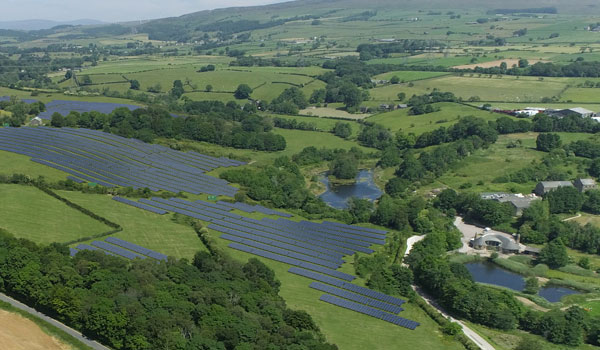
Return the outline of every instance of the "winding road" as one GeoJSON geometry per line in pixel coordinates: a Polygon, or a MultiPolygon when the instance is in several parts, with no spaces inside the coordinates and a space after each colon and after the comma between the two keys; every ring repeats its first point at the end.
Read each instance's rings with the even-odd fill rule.
{"type": "Polygon", "coordinates": [[[79,332],[73,329],[54,319],[49,317],[26,305],[4,294],[0,293],[0,300],[10,304],[14,307],[19,309],[39,318],[52,325],[67,333],[91,348],[95,350],[111,350],[111,349],[97,342],[86,337],[79,332]]]}
{"type": "MultiPolygon", "coordinates": [[[[463,333],[478,346],[483,350],[495,350],[495,348],[477,333],[471,329],[461,321],[456,319],[451,316],[430,297],[414,284],[413,289],[430,305],[446,318],[458,324],[462,327],[463,333]]],[[[412,236],[407,239],[407,247],[405,253],[405,257],[409,254],[415,244],[425,238],[425,234],[421,236],[412,236]]],[[[465,239],[463,239],[463,243],[468,247],[468,242],[472,237],[468,237],[465,244],[465,239]]],[[[462,218],[457,218],[455,223],[462,223],[462,218]]]]}

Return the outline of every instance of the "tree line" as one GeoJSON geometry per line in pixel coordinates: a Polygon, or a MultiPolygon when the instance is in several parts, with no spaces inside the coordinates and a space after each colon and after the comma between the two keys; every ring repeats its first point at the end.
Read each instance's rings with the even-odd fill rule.
{"type": "Polygon", "coordinates": [[[94,111],[81,113],[73,111],[65,117],[57,113],[53,114],[51,120],[51,125],[55,127],[78,127],[101,130],[130,138],[137,138],[145,142],[151,142],[157,137],[176,138],[181,138],[212,143],[228,147],[266,151],[276,151],[285,149],[286,142],[284,137],[270,132],[273,127],[269,119],[241,109],[236,103],[231,102],[227,104],[217,101],[186,101],[182,109],[192,116],[184,117],[174,117],[163,108],[157,107],[142,108],[132,111],[126,108],[118,108],[109,114],[105,114],[94,111]]]}
{"type": "Polygon", "coordinates": [[[283,299],[278,295],[280,283],[268,267],[255,258],[242,265],[222,253],[217,258],[205,252],[197,253],[191,263],[184,259],[158,263],[152,259],[129,261],[91,251],[81,251],[72,259],[67,247],[54,243],[48,246],[40,246],[23,239],[16,239],[0,229],[0,290],[80,331],[87,336],[115,349],[134,350],[165,348],[190,349],[263,349],[273,346],[288,348],[323,350],[338,349],[335,345],[328,344],[312,319],[306,312],[288,309],[283,299]]]}

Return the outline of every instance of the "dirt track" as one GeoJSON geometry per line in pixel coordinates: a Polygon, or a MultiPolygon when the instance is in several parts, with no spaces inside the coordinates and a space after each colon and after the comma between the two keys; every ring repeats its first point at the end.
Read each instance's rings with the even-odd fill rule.
{"type": "Polygon", "coordinates": [[[62,350],[71,349],[68,345],[63,344],[56,339],[45,333],[33,322],[16,314],[1,310],[0,311],[0,343],[0,349],[21,350],[62,350]]]}

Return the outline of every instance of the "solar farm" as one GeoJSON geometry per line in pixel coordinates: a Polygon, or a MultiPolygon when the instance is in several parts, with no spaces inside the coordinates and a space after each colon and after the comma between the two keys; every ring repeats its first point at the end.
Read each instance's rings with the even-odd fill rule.
{"type": "Polygon", "coordinates": [[[90,244],[92,245],[84,244],[79,244],[74,248],[70,248],[70,256],[75,256],[78,252],[83,250],[98,251],[108,255],[115,256],[131,260],[138,258],[141,259],[145,259],[150,258],[159,261],[167,261],[167,256],[163,254],[154,251],[115,237],[109,237],[102,241],[95,241],[90,244]]]}
{"type": "MultiPolygon", "coordinates": [[[[386,231],[331,222],[315,223],[307,221],[296,222],[288,219],[290,215],[259,206],[252,206],[242,203],[232,203],[220,201],[215,203],[200,200],[189,201],[178,198],[165,199],[156,197],[134,201],[114,196],[113,200],[161,215],[168,212],[181,214],[209,223],[207,228],[221,233],[220,238],[231,242],[227,247],[290,265],[289,272],[315,281],[310,284],[311,288],[326,293],[321,296],[321,301],[383,320],[408,329],[415,330],[419,323],[397,316],[403,309],[402,304],[406,301],[350,283],[357,277],[337,270],[344,264],[344,257],[353,255],[358,252],[369,254],[373,252],[371,245],[385,245],[386,231]],[[250,212],[260,212],[269,215],[285,216],[277,219],[265,217],[259,220],[235,214],[234,209],[250,212]]],[[[123,253],[113,248],[107,249],[108,243],[94,241],[87,249],[104,249],[113,254],[122,255],[123,253]]],[[[140,250],[129,249],[135,252],[143,254],[140,250]]],[[[133,258],[141,256],[129,256],[133,258]]]]}
{"type": "Polygon", "coordinates": [[[217,158],[193,152],[182,152],[158,145],[147,144],[137,140],[129,139],[98,131],[83,129],[63,128],[59,129],[40,127],[38,128],[0,128],[0,150],[17,153],[31,157],[31,161],[45,165],[68,173],[70,179],[76,182],[91,182],[107,187],[119,186],[137,188],[148,188],[153,191],[187,192],[194,194],[207,193],[205,194],[233,196],[238,189],[230,185],[226,181],[204,174],[219,167],[236,167],[245,163],[225,158],[217,158]]]}
{"type": "Polygon", "coordinates": [[[78,101],[58,100],[54,100],[46,104],[46,111],[39,114],[38,117],[42,119],[51,119],[52,114],[58,113],[64,116],[68,115],[69,113],[73,111],[81,113],[95,111],[106,114],[108,114],[121,107],[127,108],[132,111],[140,108],[139,106],[124,104],[113,103],[78,101]]]}

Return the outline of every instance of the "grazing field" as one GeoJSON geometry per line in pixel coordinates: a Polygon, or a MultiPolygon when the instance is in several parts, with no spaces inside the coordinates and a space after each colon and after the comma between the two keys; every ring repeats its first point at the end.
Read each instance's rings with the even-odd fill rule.
{"type": "Polygon", "coordinates": [[[561,96],[561,101],[568,102],[594,103],[600,103],[600,88],[581,88],[569,87],[561,96]]]}
{"type": "Polygon", "coordinates": [[[0,226],[18,237],[28,239],[38,243],[65,242],[113,230],[104,224],[91,218],[72,208],[34,187],[19,185],[0,184],[0,226]]]}
{"type": "Polygon", "coordinates": [[[417,135],[443,126],[448,127],[456,123],[460,117],[470,116],[474,116],[488,120],[495,120],[500,117],[506,115],[491,112],[472,107],[454,103],[439,103],[434,105],[442,110],[437,112],[421,115],[409,115],[409,109],[404,109],[375,115],[367,119],[367,121],[377,123],[382,125],[394,132],[401,130],[405,133],[413,133],[417,135]]]}
{"type": "Polygon", "coordinates": [[[371,89],[369,94],[377,101],[395,101],[399,92],[404,92],[408,98],[413,95],[427,94],[436,89],[446,92],[451,92],[465,100],[477,97],[482,101],[515,102],[539,102],[545,97],[560,96],[561,92],[567,88],[567,79],[547,78],[542,80],[532,77],[500,76],[494,76],[473,74],[462,76],[446,76],[430,79],[417,81],[407,84],[390,85],[371,89]]]}
{"type": "Polygon", "coordinates": [[[582,307],[588,311],[591,316],[600,316],[600,300],[596,300],[594,301],[590,301],[578,304],[582,307]]]}
{"type": "Polygon", "coordinates": [[[278,155],[286,155],[290,156],[299,152],[306,147],[311,146],[318,148],[328,148],[332,149],[336,148],[349,149],[353,147],[357,147],[366,152],[372,152],[376,150],[361,146],[356,141],[346,140],[332,134],[310,131],[280,129],[276,128],[275,133],[283,136],[286,138],[287,144],[286,150],[281,152],[277,152],[278,155]]]}
{"type": "Polygon", "coordinates": [[[32,321],[21,316],[4,310],[0,310],[0,324],[3,324],[0,328],[0,349],[15,350],[66,350],[72,348],[54,337],[47,334],[37,325],[32,321]]]}
{"type": "Polygon", "coordinates": [[[114,201],[110,196],[103,195],[85,194],[78,192],[58,191],[59,194],[80,205],[110,220],[119,224],[123,227],[123,231],[110,235],[171,256],[191,259],[197,251],[206,250],[194,230],[189,226],[174,222],[171,214],[162,215],[155,214],[114,201]]]}
{"type": "Polygon", "coordinates": [[[374,76],[374,79],[379,80],[389,80],[395,76],[399,78],[401,82],[405,82],[412,81],[421,80],[443,76],[448,75],[451,73],[440,72],[418,71],[392,71],[394,72],[389,72],[374,76]]]}
{"type": "MultiPolygon", "coordinates": [[[[537,182],[531,182],[522,184],[512,183],[495,183],[491,182],[497,177],[517,171],[531,165],[532,161],[540,161],[547,153],[535,150],[535,144],[538,133],[531,132],[523,134],[500,135],[497,142],[486,149],[477,150],[473,155],[457,163],[452,170],[441,176],[433,183],[423,189],[430,189],[444,187],[449,187],[457,190],[468,187],[469,191],[480,192],[488,192],[501,191],[526,194],[532,192],[537,182]],[[507,148],[508,144],[518,140],[522,142],[520,146],[515,148],[507,148]]],[[[566,133],[558,133],[565,143],[589,138],[590,134],[566,133]]]]}

